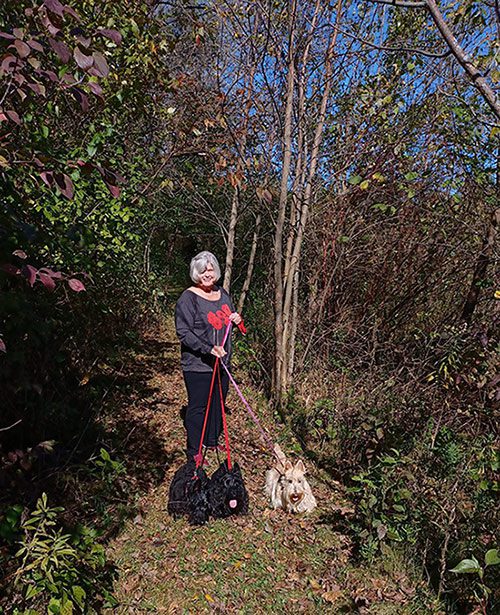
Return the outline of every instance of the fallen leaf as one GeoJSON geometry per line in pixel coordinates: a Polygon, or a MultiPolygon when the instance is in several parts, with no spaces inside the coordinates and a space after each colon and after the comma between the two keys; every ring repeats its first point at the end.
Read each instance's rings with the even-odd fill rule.
{"type": "Polygon", "coordinates": [[[316,579],[312,578],[313,579],[309,579],[309,583],[311,587],[315,590],[319,590],[321,589],[321,585],[320,584],[316,579]]]}
{"type": "Polygon", "coordinates": [[[321,596],[325,601],[332,603],[336,602],[341,596],[342,598],[342,592],[337,590],[331,590],[333,591],[328,591],[323,593],[321,596]]]}

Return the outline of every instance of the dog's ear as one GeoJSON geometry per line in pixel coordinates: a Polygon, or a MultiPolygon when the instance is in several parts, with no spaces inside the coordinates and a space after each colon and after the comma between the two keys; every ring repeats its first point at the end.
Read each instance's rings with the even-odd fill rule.
{"type": "Polygon", "coordinates": [[[284,465],[284,473],[288,472],[293,470],[293,465],[291,461],[287,460],[286,461],[284,465]]]}
{"type": "Polygon", "coordinates": [[[306,472],[306,469],[304,464],[302,460],[298,460],[296,464],[294,469],[299,472],[303,474],[307,473],[306,472]]]}

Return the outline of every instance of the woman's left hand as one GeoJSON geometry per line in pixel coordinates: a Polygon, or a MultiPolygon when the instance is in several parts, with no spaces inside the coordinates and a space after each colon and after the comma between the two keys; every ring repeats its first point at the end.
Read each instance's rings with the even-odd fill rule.
{"type": "Polygon", "coordinates": [[[237,327],[242,321],[242,317],[236,312],[233,312],[229,317],[230,321],[234,323],[237,327]]]}

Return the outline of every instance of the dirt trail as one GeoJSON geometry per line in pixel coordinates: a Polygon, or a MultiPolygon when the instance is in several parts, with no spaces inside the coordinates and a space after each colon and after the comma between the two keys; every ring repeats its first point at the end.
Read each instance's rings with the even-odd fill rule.
{"type": "MultiPolygon", "coordinates": [[[[155,443],[151,455],[160,456],[165,473],[138,503],[141,513],[126,523],[124,529],[111,543],[108,550],[118,569],[118,576],[115,588],[119,602],[118,613],[281,613],[285,611],[313,613],[369,612],[374,613],[425,613],[411,607],[416,591],[402,573],[366,573],[351,566],[351,542],[339,529],[347,504],[336,485],[308,462],[309,478],[318,501],[318,510],[308,516],[292,516],[279,511],[269,511],[263,492],[265,472],[272,460],[256,429],[235,394],[230,392],[227,403],[232,412],[228,418],[233,456],[241,465],[250,497],[250,512],[246,517],[212,521],[200,528],[191,528],[184,519],[175,521],[167,515],[168,486],[174,472],[184,460],[184,432],[179,414],[186,397],[178,359],[178,348],[171,322],[162,331],[144,340],[143,351],[135,355],[136,369],[142,372],[144,387],[123,418],[132,426],[128,436],[130,448],[144,454],[151,446],[149,433],[153,435],[155,443]]],[[[236,376],[267,429],[272,431],[289,453],[294,443],[273,417],[263,398],[246,386],[244,374],[236,372],[236,376]]],[[[212,452],[207,472],[214,471],[219,463],[212,452]]]]}

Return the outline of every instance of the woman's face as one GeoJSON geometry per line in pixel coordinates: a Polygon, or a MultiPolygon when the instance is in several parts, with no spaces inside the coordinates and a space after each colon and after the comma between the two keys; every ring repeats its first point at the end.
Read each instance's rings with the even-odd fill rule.
{"type": "Polygon", "coordinates": [[[201,273],[200,280],[200,284],[204,287],[212,287],[215,282],[215,274],[213,265],[210,262],[205,270],[205,271],[201,273]]]}

